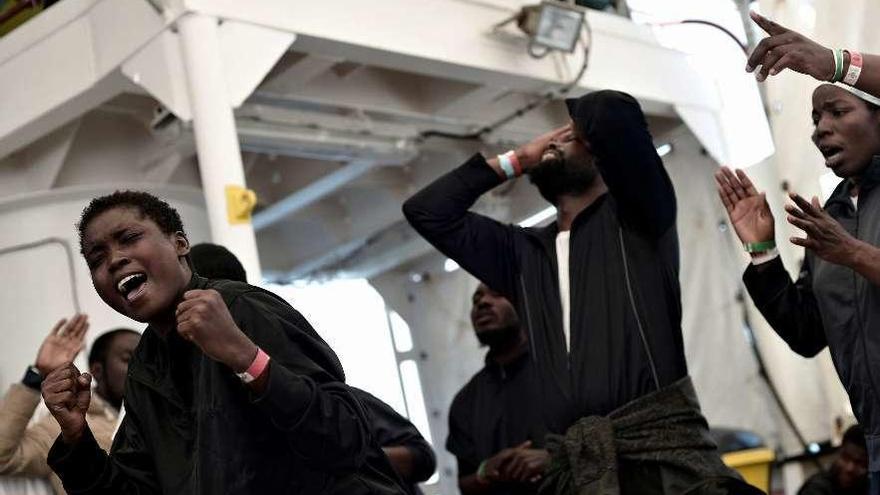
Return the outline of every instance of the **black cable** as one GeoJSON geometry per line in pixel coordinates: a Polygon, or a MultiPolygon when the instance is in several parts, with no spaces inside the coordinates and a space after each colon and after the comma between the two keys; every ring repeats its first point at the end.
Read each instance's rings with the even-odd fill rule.
{"type": "MultiPolygon", "coordinates": [[[[705,25],[716,28],[724,33],[729,37],[734,40],[737,44],[748,57],[749,54],[748,47],[743,43],[728,29],[716,23],[710,21],[698,19],[687,19],[671,24],[698,24],[705,25]]],[[[670,25],[665,23],[664,23],[660,25],[670,25]]]]}
{"type": "Polygon", "coordinates": [[[589,62],[589,53],[592,43],[592,33],[588,21],[584,17],[583,29],[587,34],[587,41],[579,40],[584,46],[583,55],[583,62],[576,76],[569,82],[557,90],[549,92],[493,122],[488,124],[473,132],[461,134],[438,130],[428,130],[420,132],[417,139],[424,140],[433,137],[464,140],[479,140],[500,127],[553,100],[563,96],[576,86],[588,68],[589,62]]]}

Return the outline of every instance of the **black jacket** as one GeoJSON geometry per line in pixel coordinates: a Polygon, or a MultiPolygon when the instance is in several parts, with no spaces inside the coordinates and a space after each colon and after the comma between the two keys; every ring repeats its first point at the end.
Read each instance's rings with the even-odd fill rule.
{"type": "Polygon", "coordinates": [[[265,394],[255,398],[228,367],[209,358],[173,331],[164,336],[148,326],[130,363],[126,384],[125,417],[108,455],[98,447],[90,433],[70,448],[58,439],[49,454],[49,464],[59,474],[68,493],[131,494],[239,494],[278,493],[403,494],[398,479],[384,457],[368,456],[381,462],[365,461],[372,449],[377,449],[371,438],[364,408],[344,383],[344,374],[336,355],[298,312],[273,293],[242,283],[193,277],[188,289],[215,289],[221,294],[239,328],[272,357],[265,394]]]}
{"type": "MultiPolygon", "coordinates": [[[[534,373],[530,372],[531,363],[527,347],[523,346],[521,355],[509,363],[502,365],[495,360],[491,351],[487,354],[484,367],[456,394],[449,411],[449,433],[446,444],[447,450],[456,457],[459,479],[474,474],[482,462],[503,450],[531,440],[533,448],[543,448],[547,432],[542,429],[539,413],[540,408],[534,406],[540,399],[534,379],[534,373]]],[[[537,484],[512,484],[503,486],[493,485],[493,495],[518,495],[533,494],[537,492],[537,484]]]]}
{"type": "Polygon", "coordinates": [[[572,112],[582,133],[592,146],[597,165],[609,190],[576,217],[572,228],[570,246],[571,352],[567,354],[564,338],[555,246],[556,223],[544,228],[525,228],[503,224],[468,210],[481,195],[503,182],[479,154],[417,193],[404,204],[403,212],[413,227],[433,245],[479,279],[512,301],[528,329],[535,372],[542,385],[544,418],[548,431],[562,433],[578,418],[595,414],[605,415],[624,404],[684,377],[687,373],[680,327],[681,317],[677,234],[674,227],[675,197],[671,182],[655,149],[640,107],[630,95],[604,90],[584,97],[572,112]]]}
{"type": "MultiPolygon", "coordinates": [[[[880,288],[849,268],[822,260],[808,249],[798,279],[794,283],[778,258],[760,265],[751,265],[745,270],[744,281],[757,307],[773,328],[796,353],[811,358],[828,345],[837,372],[849,396],[854,414],[865,429],[871,472],[880,471],[880,365],[880,288]]],[[[861,180],[857,210],[849,197],[852,184],[846,180],[838,186],[824,207],[851,235],[874,246],[880,246],[880,156],[875,156],[861,180]]]]}
{"type": "MultiPolygon", "coordinates": [[[[436,458],[432,448],[415,426],[407,419],[399,414],[389,405],[366,391],[351,386],[351,390],[364,406],[368,414],[370,427],[373,438],[379,447],[406,447],[412,455],[412,473],[409,480],[404,480],[408,494],[422,494],[416,483],[426,481],[432,476],[436,468],[436,458]]],[[[381,455],[385,453],[372,451],[381,455]]]]}

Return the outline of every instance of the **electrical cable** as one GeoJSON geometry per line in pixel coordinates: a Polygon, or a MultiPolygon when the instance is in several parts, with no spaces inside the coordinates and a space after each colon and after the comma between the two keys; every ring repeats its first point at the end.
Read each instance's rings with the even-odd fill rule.
{"type": "Polygon", "coordinates": [[[748,46],[739,40],[739,39],[736,35],[726,28],[714,22],[700,19],[686,19],[681,21],[661,22],[652,22],[646,23],[646,25],[662,27],[689,24],[697,24],[712,27],[723,32],[737,44],[745,54],[747,57],[749,54],[748,46]]]}

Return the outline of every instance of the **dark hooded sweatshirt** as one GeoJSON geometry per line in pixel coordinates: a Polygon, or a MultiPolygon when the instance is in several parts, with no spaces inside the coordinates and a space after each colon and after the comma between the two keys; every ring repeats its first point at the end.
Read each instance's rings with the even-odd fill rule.
{"type": "Polygon", "coordinates": [[[148,326],[129,365],[125,399],[126,414],[108,455],[99,448],[88,428],[80,442],[68,447],[58,438],[47,459],[70,494],[246,494],[269,493],[302,494],[404,494],[397,476],[371,439],[365,409],[344,383],[343,371],[336,355],[299,313],[273,293],[239,282],[209,280],[194,275],[187,289],[215,289],[221,294],[239,328],[272,357],[265,393],[255,398],[228,367],[211,359],[172,330],[165,336],[148,326]]]}
{"type": "MultiPolygon", "coordinates": [[[[849,396],[854,414],[865,430],[871,472],[880,472],[880,288],[850,268],[822,260],[808,249],[798,279],[793,282],[779,258],[759,265],[750,265],[744,273],[744,282],[757,307],[773,328],[796,353],[811,358],[828,345],[837,372],[849,396]]],[[[824,206],[825,211],[836,220],[854,237],[874,246],[880,246],[880,156],[875,156],[860,182],[858,208],[854,207],[850,193],[854,184],[845,180],[838,186],[824,206]]]]}
{"type": "Polygon", "coordinates": [[[571,351],[567,352],[564,337],[555,245],[558,228],[555,223],[545,228],[524,228],[502,223],[469,211],[477,199],[503,181],[479,154],[417,193],[404,204],[403,212],[413,227],[433,245],[479,279],[512,301],[528,329],[533,369],[541,386],[544,429],[561,434],[580,417],[605,415],[628,402],[673,383],[687,374],[680,325],[681,318],[677,235],[674,227],[676,208],[673,187],[652,142],[643,113],[635,99],[617,91],[600,91],[566,102],[580,135],[589,141],[600,172],[609,190],[578,215],[571,228],[570,251],[571,351]]]}

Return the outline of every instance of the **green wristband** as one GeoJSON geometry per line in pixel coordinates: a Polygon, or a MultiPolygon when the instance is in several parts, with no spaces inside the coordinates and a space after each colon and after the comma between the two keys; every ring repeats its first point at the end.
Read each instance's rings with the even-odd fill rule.
{"type": "Polygon", "coordinates": [[[842,49],[833,49],[835,65],[835,71],[831,82],[840,82],[843,78],[843,74],[844,58],[842,49]]]}
{"type": "Polygon", "coordinates": [[[776,247],[776,244],[774,240],[769,240],[771,241],[766,241],[750,243],[744,243],[744,248],[746,252],[751,253],[759,253],[768,251],[776,247]]]}
{"type": "Polygon", "coordinates": [[[484,484],[488,484],[489,482],[486,473],[487,464],[487,460],[483,460],[480,464],[477,470],[476,475],[477,481],[484,484]]]}

